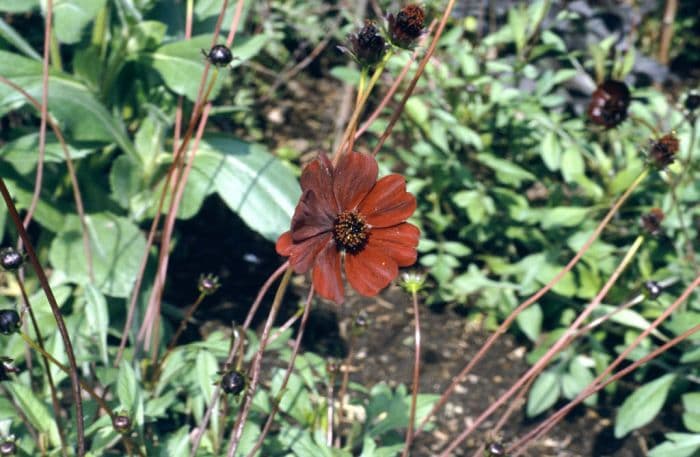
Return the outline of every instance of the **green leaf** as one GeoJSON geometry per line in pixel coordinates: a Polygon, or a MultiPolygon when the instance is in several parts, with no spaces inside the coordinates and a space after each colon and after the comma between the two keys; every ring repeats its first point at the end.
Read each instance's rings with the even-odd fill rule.
{"type": "Polygon", "coordinates": [[[81,38],[83,29],[97,14],[105,4],[105,0],[56,0],[53,5],[54,23],[54,29],[57,37],[60,42],[70,44],[77,43],[81,38]]]}
{"type": "Polygon", "coordinates": [[[31,389],[21,384],[14,382],[3,384],[10,392],[21,410],[31,424],[40,432],[47,435],[50,441],[53,446],[60,446],[61,444],[57,425],[47,406],[39,399],[31,389]]]}
{"type": "Polygon", "coordinates": [[[541,225],[543,229],[550,229],[556,227],[572,227],[581,224],[586,218],[589,213],[589,208],[579,207],[555,207],[544,210],[541,217],[541,225]]]}
{"type": "Polygon", "coordinates": [[[216,191],[229,207],[234,211],[252,228],[271,241],[275,239],[283,232],[289,229],[289,224],[301,192],[296,178],[293,173],[260,145],[249,143],[223,135],[213,135],[205,137],[200,146],[200,152],[204,153],[201,162],[198,166],[204,175],[213,177],[216,191]]]}
{"type": "MultiPolygon", "coordinates": [[[[131,291],[146,244],[143,234],[133,223],[126,219],[107,213],[85,216],[88,228],[95,280],[94,284],[103,294],[118,297],[127,297],[131,291]]],[[[49,258],[54,268],[63,272],[69,280],[81,284],[90,283],[87,264],[80,227],[76,217],[72,217],[65,227],[52,242],[49,253],[49,258]]]]}
{"type": "Polygon", "coordinates": [[[517,316],[516,321],[520,329],[531,341],[535,342],[540,335],[543,317],[543,313],[540,305],[536,303],[527,308],[517,316]]]}
{"type": "Polygon", "coordinates": [[[86,284],[84,290],[84,296],[86,301],[85,316],[87,327],[83,330],[95,336],[97,340],[97,344],[100,351],[100,355],[104,364],[108,365],[107,340],[107,335],[109,327],[109,315],[106,300],[102,293],[91,284],[86,284]]]}
{"type": "MultiPolygon", "coordinates": [[[[594,379],[594,377],[589,368],[586,367],[582,361],[582,357],[579,356],[574,358],[570,363],[568,372],[563,375],[562,380],[562,392],[565,397],[569,399],[573,399],[587,387],[594,379]]],[[[595,405],[596,399],[596,393],[586,398],[585,403],[591,405],[595,405]]]]}
{"type": "MultiPolygon", "coordinates": [[[[39,134],[37,132],[22,136],[4,145],[0,149],[0,158],[12,164],[19,173],[23,174],[27,174],[33,171],[36,167],[38,160],[39,134]]],[[[44,161],[48,163],[60,163],[65,161],[65,155],[62,147],[53,133],[47,132],[46,136],[45,153],[44,161]]],[[[77,149],[70,145],[66,145],[72,161],[85,157],[96,150],[84,148],[77,149]]]]}
{"type": "MultiPolygon", "coordinates": [[[[29,57],[36,60],[41,60],[42,58],[22,36],[11,26],[0,17],[0,37],[4,38],[7,42],[29,57]]],[[[0,11],[2,8],[2,4],[0,1],[0,11]]]]}
{"type": "Polygon", "coordinates": [[[0,0],[0,11],[8,12],[13,13],[18,13],[27,12],[32,10],[38,8],[39,4],[39,0],[0,0]]]}
{"type": "Polygon", "coordinates": [[[585,169],[584,161],[578,149],[572,147],[566,149],[563,154],[561,164],[561,171],[562,175],[567,182],[573,182],[584,173],[585,169]]]}
{"type": "Polygon", "coordinates": [[[639,428],[651,422],[661,409],[665,401],[670,388],[676,378],[675,374],[669,373],[636,389],[630,396],[626,398],[619,411],[616,418],[614,434],[618,439],[624,436],[631,431],[639,428]]]}
{"type": "Polygon", "coordinates": [[[501,159],[486,153],[481,153],[476,155],[476,158],[485,165],[493,169],[499,181],[515,186],[520,186],[523,181],[533,181],[537,179],[533,174],[521,167],[508,160],[501,159]]]}
{"type": "Polygon", "coordinates": [[[541,143],[540,152],[543,161],[548,169],[552,171],[558,170],[560,166],[562,152],[560,144],[556,133],[550,130],[545,135],[541,143]]]}
{"type": "Polygon", "coordinates": [[[534,382],[528,396],[526,411],[527,417],[534,417],[545,411],[555,403],[559,397],[561,388],[560,383],[559,376],[550,371],[545,371],[540,374],[534,382]]]}
{"type": "Polygon", "coordinates": [[[686,428],[691,431],[700,433],[700,392],[690,392],[682,395],[682,400],[684,411],[682,418],[686,428]]]}
{"type": "Polygon", "coordinates": [[[700,449],[700,434],[672,433],[665,434],[667,441],[651,449],[648,454],[648,457],[687,457],[696,456],[696,452],[700,449]]]}
{"type": "MultiPolygon", "coordinates": [[[[166,44],[151,53],[147,53],[143,55],[160,74],[168,87],[176,93],[185,96],[192,101],[196,99],[205,65],[205,58],[200,50],[210,48],[213,36],[209,34],[196,36],[189,40],[182,40],[166,44]]],[[[262,49],[268,40],[268,36],[264,34],[251,37],[237,37],[231,50],[235,58],[231,66],[236,66],[253,57],[262,49]]],[[[209,98],[214,98],[218,93],[227,74],[227,68],[218,70],[218,78],[209,98]]],[[[217,71],[210,71],[210,79],[217,71]]]]}
{"type": "MultiPolygon", "coordinates": [[[[69,141],[102,142],[115,142],[126,153],[138,160],[138,156],[123,127],[91,93],[86,87],[69,76],[62,73],[51,72],[49,79],[49,112],[60,123],[63,132],[69,141]]],[[[11,80],[37,100],[41,100],[42,88],[42,70],[41,63],[15,54],[0,50],[0,74],[11,80]]],[[[27,104],[25,97],[7,85],[0,85],[0,116],[27,104]]]]}
{"type": "Polygon", "coordinates": [[[136,408],[137,398],[139,394],[138,385],[135,372],[131,365],[131,362],[123,359],[120,365],[117,381],[116,392],[122,407],[127,409],[130,413],[134,412],[136,408]]]}

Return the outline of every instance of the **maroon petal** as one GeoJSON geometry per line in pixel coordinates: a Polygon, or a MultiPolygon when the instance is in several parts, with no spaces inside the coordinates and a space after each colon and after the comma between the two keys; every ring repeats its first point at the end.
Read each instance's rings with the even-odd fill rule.
{"type": "Polygon", "coordinates": [[[416,208],[416,200],[414,196],[406,191],[405,177],[397,174],[393,174],[384,177],[379,180],[371,191],[360,204],[359,211],[365,218],[366,222],[374,227],[387,227],[399,224],[412,215],[416,208]]]}
{"type": "Polygon", "coordinates": [[[352,287],[359,293],[366,296],[373,296],[388,285],[398,275],[398,267],[396,262],[382,250],[368,244],[362,251],[356,254],[345,253],[345,266],[346,276],[352,287]]]}
{"type": "Polygon", "coordinates": [[[416,247],[418,244],[420,236],[420,230],[412,224],[407,223],[403,223],[398,225],[386,228],[376,228],[371,230],[367,248],[377,249],[385,253],[390,257],[395,260],[399,267],[406,267],[414,264],[417,257],[416,247]]]}
{"type": "Polygon", "coordinates": [[[329,212],[338,213],[339,211],[333,191],[333,167],[330,161],[326,155],[321,153],[318,158],[309,163],[303,170],[300,180],[302,191],[313,190],[322,204],[329,212]]]}
{"type": "Polygon", "coordinates": [[[378,173],[378,168],[376,160],[370,155],[357,152],[349,152],[341,156],[337,165],[334,171],[334,193],[341,210],[353,210],[357,206],[373,187],[376,181],[378,173]]]}
{"type": "Polygon", "coordinates": [[[313,271],[312,277],[314,289],[318,295],[326,299],[331,300],[340,305],[344,299],[344,289],[341,276],[340,259],[340,253],[333,242],[328,242],[325,247],[318,255],[313,271]]]}
{"type": "Polygon", "coordinates": [[[291,265],[296,273],[302,274],[308,271],[314,264],[314,262],[322,249],[328,244],[333,245],[331,242],[331,234],[329,233],[310,238],[298,243],[292,245],[289,251],[289,260],[291,265]]]}
{"type": "Polygon", "coordinates": [[[336,214],[332,212],[319,198],[313,189],[309,189],[304,191],[296,208],[291,223],[291,233],[293,241],[298,242],[306,239],[332,230],[334,221],[336,214]]]}
{"type": "Polygon", "coordinates": [[[280,255],[286,257],[290,255],[290,251],[293,244],[290,230],[280,235],[276,243],[276,252],[280,255]]]}

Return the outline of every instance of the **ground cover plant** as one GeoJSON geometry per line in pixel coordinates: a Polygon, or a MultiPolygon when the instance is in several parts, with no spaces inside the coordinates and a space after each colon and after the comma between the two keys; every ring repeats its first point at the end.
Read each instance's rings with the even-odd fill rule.
{"type": "Polygon", "coordinates": [[[281,456],[621,455],[696,456],[700,454],[700,273],[697,256],[700,213],[697,175],[700,43],[693,32],[700,21],[691,5],[670,0],[606,5],[602,2],[332,1],[0,0],[0,395],[0,455],[281,456]],[[547,444],[545,439],[581,410],[600,414],[609,423],[612,451],[596,450],[584,426],[570,443],[547,444]],[[446,357],[438,348],[455,346],[455,327],[478,328],[483,338],[444,375],[431,374],[431,358],[446,357]],[[502,363],[492,385],[467,388],[483,366],[503,357],[503,342],[523,348],[520,363],[502,363]],[[397,346],[411,352],[403,375],[378,379],[363,374],[362,359],[396,368],[397,346]],[[454,399],[464,391],[483,400],[478,410],[455,409],[454,399]],[[377,342],[366,352],[369,338],[403,336],[393,346],[377,342]],[[331,318],[318,326],[321,310],[331,318]]]}

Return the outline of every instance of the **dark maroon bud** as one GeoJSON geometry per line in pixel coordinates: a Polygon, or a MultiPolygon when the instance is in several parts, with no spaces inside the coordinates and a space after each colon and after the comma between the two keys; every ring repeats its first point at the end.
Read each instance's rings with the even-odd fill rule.
{"type": "Polygon", "coordinates": [[[15,248],[11,247],[7,247],[0,250],[0,264],[5,270],[10,271],[15,271],[19,269],[22,265],[24,261],[23,256],[15,248]]]}
{"type": "Polygon", "coordinates": [[[641,217],[641,221],[642,227],[645,231],[653,236],[658,236],[661,231],[661,224],[665,216],[663,212],[660,208],[652,208],[649,212],[641,217]]]}
{"type": "Polygon", "coordinates": [[[497,457],[506,456],[505,447],[501,444],[496,442],[492,442],[487,445],[486,450],[486,457],[497,457]]]}
{"type": "Polygon", "coordinates": [[[209,295],[213,294],[220,287],[220,283],[219,279],[216,275],[210,274],[201,275],[198,282],[198,289],[202,294],[209,295]]]}
{"type": "Polygon", "coordinates": [[[0,333],[4,335],[8,335],[17,332],[21,326],[21,322],[19,314],[14,310],[7,309],[3,310],[0,310],[0,333]]]}
{"type": "Polygon", "coordinates": [[[644,290],[645,296],[652,299],[656,299],[660,295],[662,291],[662,287],[660,286],[658,282],[652,280],[648,280],[644,282],[644,290]]]}
{"type": "Polygon", "coordinates": [[[119,434],[124,434],[128,433],[131,429],[132,424],[129,416],[125,413],[120,413],[113,417],[112,421],[113,427],[119,434]]]}
{"type": "Polygon", "coordinates": [[[212,47],[208,53],[204,50],[201,51],[209,61],[212,64],[219,67],[222,67],[230,64],[233,59],[233,56],[229,48],[224,45],[219,44],[212,47]]]}
{"type": "Polygon", "coordinates": [[[616,126],[623,122],[627,117],[627,112],[631,99],[630,91],[624,82],[613,80],[607,80],[600,84],[593,93],[587,109],[587,114],[590,120],[595,124],[603,126],[608,129],[616,126]]]}
{"type": "Polygon", "coordinates": [[[669,133],[657,140],[651,142],[648,158],[650,163],[659,170],[663,170],[672,163],[675,159],[676,154],[680,148],[679,140],[673,133],[669,133]]]}
{"type": "Polygon", "coordinates": [[[12,456],[16,455],[17,447],[14,438],[10,437],[5,439],[0,445],[0,456],[12,456]]]}
{"type": "Polygon", "coordinates": [[[240,394],[245,389],[246,385],[246,379],[244,375],[238,371],[234,370],[226,372],[222,377],[221,382],[221,387],[224,392],[235,396],[240,394]]]}
{"type": "Polygon", "coordinates": [[[340,46],[339,49],[344,52],[349,52],[358,63],[363,66],[370,67],[380,62],[385,54],[387,47],[386,42],[372,21],[367,20],[361,30],[357,33],[351,34],[348,39],[352,48],[350,49],[340,46]]]}
{"type": "Polygon", "coordinates": [[[406,49],[410,48],[421,35],[424,29],[425,14],[423,10],[419,5],[412,4],[403,8],[396,16],[390,13],[387,17],[389,28],[389,34],[391,42],[397,46],[406,49]]]}
{"type": "Polygon", "coordinates": [[[0,382],[11,379],[8,375],[18,373],[20,370],[13,365],[13,360],[9,358],[5,357],[0,357],[0,382]]]}
{"type": "Polygon", "coordinates": [[[341,363],[338,359],[332,358],[331,358],[326,361],[326,371],[329,375],[334,374],[336,374],[340,369],[341,363]]]}
{"type": "Polygon", "coordinates": [[[692,113],[693,112],[699,107],[700,107],[700,93],[692,93],[687,95],[684,105],[687,110],[692,113]]]}

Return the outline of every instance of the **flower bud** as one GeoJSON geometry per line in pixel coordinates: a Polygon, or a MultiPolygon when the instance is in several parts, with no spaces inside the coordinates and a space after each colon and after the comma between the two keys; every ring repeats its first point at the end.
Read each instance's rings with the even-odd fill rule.
{"type": "Polygon", "coordinates": [[[687,95],[684,103],[684,107],[691,113],[700,107],[700,93],[691,93],[687,95]]]}
{"type": "Polygon", "coordinates": [[[219,279],[216,275],[210,274],[201,275],[198,282],[198,289],[202,294],[206,295],[210,295],[214,293],[220,287],[220,283],[219,279]]]}
{"type": "Polygon", "coordinates": [[[351,34],[348,39],[351,45],[350,49],[340,46],[339,49],[344,52],[348,53],[361,65],[367,67],[371,67],[380,62],[386,52],[387,47],[386,42],[373,22],[368,20],[362,29],[357,33],[351,34]]]}
{"type": "Polygon", "coordinates": [[[113,427],[119,434],[127,434],[131,429],[132,425],[131,420],[126,413],[122,412],[115,416],[112,421],[113,427]]]}
{"type": "Polygon", "coordinates": [[[587,114],[590,120],[595,124],[603,126],[608,129],[616,126],[623,122],[627,116],[627,112],[631,99],[630,91],[624,82],[613,80],[606,80],[596,88],[592,95],[587,110],[587,114]]]}
{"type": "Polygon", "coordinates": [[[232,53],[229,48],[224,45],[218,44],[211,48],[211,49],[208,53],[204,50],[201,51],[213,66],[222,67],[230,64],[233,59],[232,53]]]}
{"type": "Polygon", "coordinates": [[[8,271],[17,271],[22,265],[24,261],[23,256],[15,248],[11,247],[7,247],[0,250],[0,264],[2,268],[8,271]]]}
{"type": "Polygon", "coordinates": [[[652,280],[648,280],[644,282],[644,295],[649,298],[654,299],[658,298],[658,297],[662,292],[662,288],[658,282],[652,280]]]}
{"type": "Polygon", "coordinates": [[[0,357],[0,382],[3,381],[8,380],[11,378],[7,375],[17,373],[21,371],[13,365],[13,360],[9,358],[5,357],[0,357]]]}
{"type": "Polygon", "coordinates": [[[389,28],[389,34],[391,42],[397,46],[408,50],[423,33],[425,16],[423,9],[417,5],[412,4],[403,8],[396,16],[390,13],[387,17],[389,28]]]}
{"type": "Polygon", "coordinates": [[[657,140],[651,142],[648,158],[649,162],[655,167],[660,170],[664,169],[672,163],[675,159],[676,154],[679,150],[679,140],[673,133],[669,133],[657,140]]]}
{"type": "Polygon", "coordinates": [[[492,442],[486,445],[486,457],[499,457],[506,456],[505,447],[500,443],[496,442],[492,442]]]}
{"type": "Polygon", "coordinates": [[[16,311],[9,309],[0,310],[0,333],[4,335],[8,335],[14,333],[18,331],[21,325],[21,321],[20,317],[16,311]]]}
{"type": "Polygon", "coordinates": [[[423,288],[425,284],[426,279],[426,275],[416,272],[404,272],[401,276],[400,284],[407,292],[412,294],[420,292],[423,288]]]}
{"type": "Polygon", "coordinates": [[[245,389],[247,382],[245,376],[240,372],[236,370],[232,370],[227,372],[222,376],[221,383],[221,387],[224,392],[236,396],[240,394],[245,389]]]}
{"type": "Polygon", "coordinates": [[[17,450],[17,446],[13,437],[9,437],[0,443],[0,456],[12,456],[16,455],[17,450]]]}
{"type": "Polygon", "coordinates": [[[665,216],[663,212],[660,208],[652,208],[649,212],[641,217],[641,224],[643,229],[649,234],[653,236],[658,236],[661,232],[661,224],[665,216]]]}

